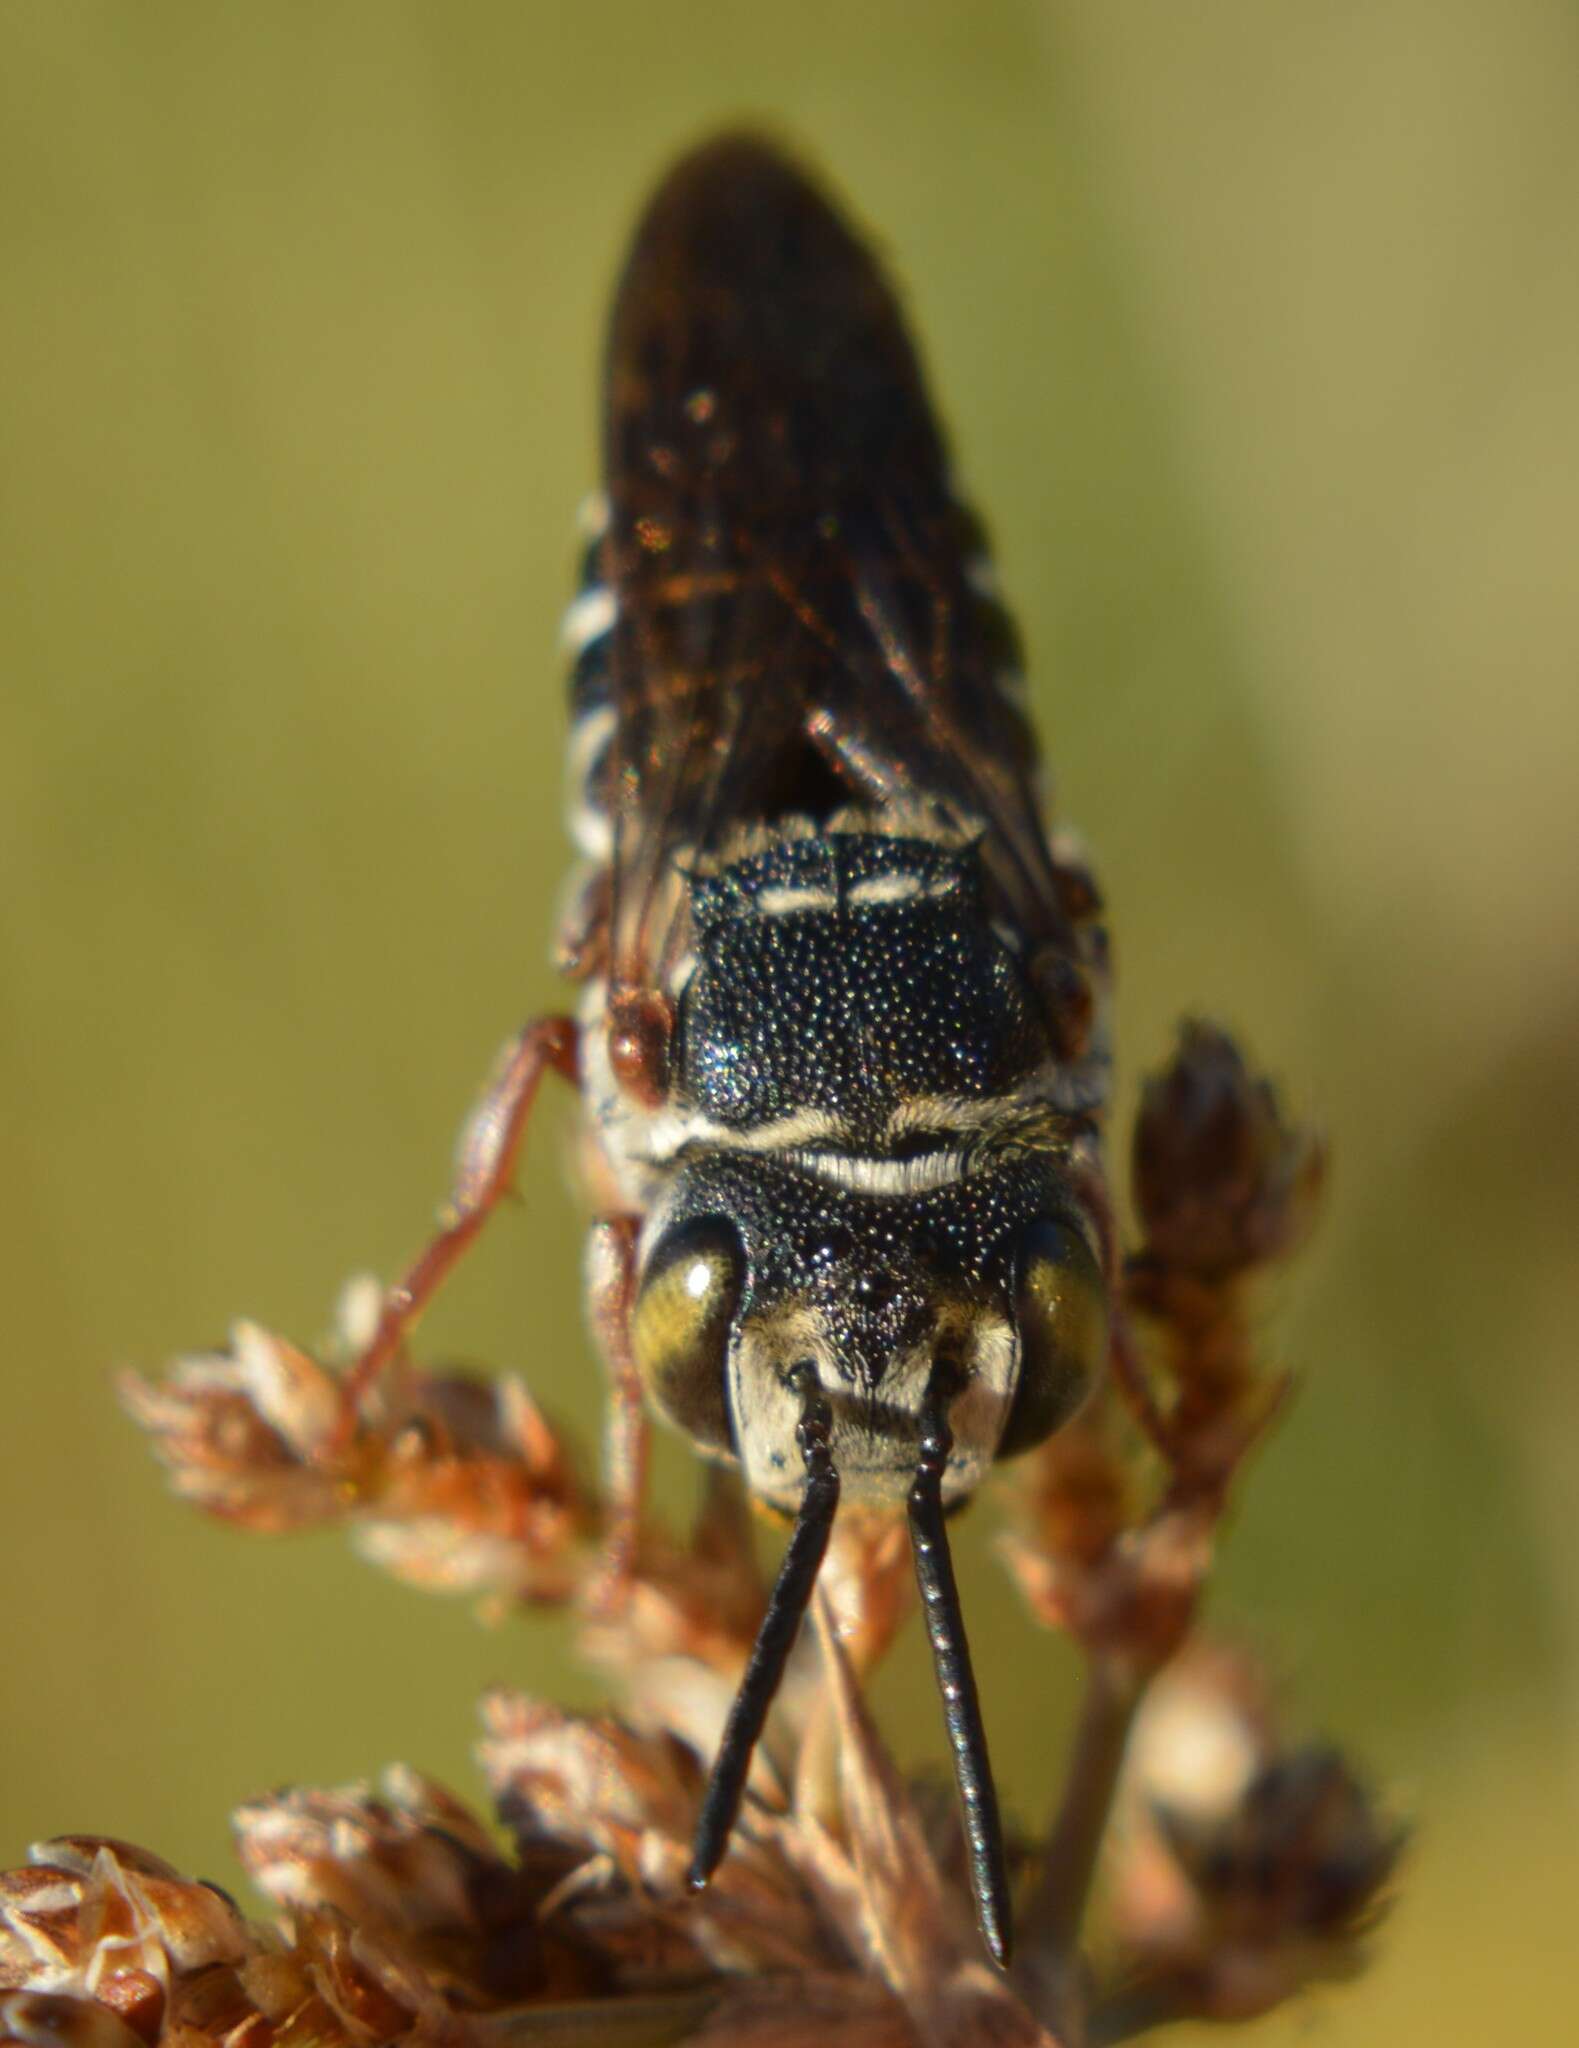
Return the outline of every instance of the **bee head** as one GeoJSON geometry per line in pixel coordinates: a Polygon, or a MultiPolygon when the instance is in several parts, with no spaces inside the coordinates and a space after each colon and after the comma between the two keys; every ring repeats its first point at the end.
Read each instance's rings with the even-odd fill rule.
{"type": "Polygon", "coordinates": [[[647,1232],[632,1328],[636,1360],[655,1406],[707,1450],[739,1457],[753,1493],[788,1510],[799,1503],[805,1480],[796,1437],[808,1382],[820,1386],[829,1406],[831,1456],[848,1499],[902,1504],[915,1473],[929,1392],[946,1381],[951,1449],[941,1485],[946,1499],[974,1491],[993,1460],[1038,1443],[1075,1409],[1100,1369],[1107,1343],[1106,1290],[1091,1242],[1052,1156],[1035,1154],[933,1186],[877,1195],[771,1156],[735,1150],[709,1153],[685,1164],[647,1232]]]}

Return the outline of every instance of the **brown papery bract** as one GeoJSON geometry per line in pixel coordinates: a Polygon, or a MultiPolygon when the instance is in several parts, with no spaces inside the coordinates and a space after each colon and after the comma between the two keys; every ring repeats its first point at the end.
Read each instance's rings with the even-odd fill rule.
{"type": "MultiPolygon", "coordinates": [[[[1306,1228],[1324,1155],[1218,1028],[1193,1023],[1144,1098],[1135,1152],[1136,1205],[1146,1236],[1123,1270],[1110,1379],[1083,1413],[1018,1467],[1009,1565],[1034,1619],[1068,1635],[1086,1663],[1086,1702],[1046,1837],[1014,1845],[1019,1949],[1009,1975],[990,1966],[976,1933],[957,1816],[889,1754],[862,1691],[913,1603],[910,1557],[899,1525],[853,1514],[837,1523],[814,1612],[755,1758],[736,1838],[708,1889],[693,1896],[684,1883],[704,1779],[765,1605],[748,1512],[733,1475],[715,1469],[689,1532],[646,1523],[611,1579],[605,1507],[571,1447],[521,1383],[418,1367],[404,1355],[366,1384],[249,1323],[227,1353],[179,1362],[163,1382],[128,1379],[124,1396],[187,1501],[259,1533],[343,1524],[365,1556],[419,1587],[468,1593],[492,1610],[563,1605],[620,1702],[599,1715],[500,1690],[484,1699],[480,1759],[494,1805],[489,1818],[408,1768],[339,1789],[294,1788],[247,1804],[234,1816],[240,1854],[272,1917],[251,1921],[222,1893],[123,1843],[77,1836],[46,1843],[0,1880],[0,2042],[50,2048],[364,2048],[371,2044],[743,2043],[755,2048],[1095,2048],[1183,2018],[1242,2019],[1358,1968],[1403,1841],[1336,1749],[1283,1738],[1268,1684],[1245,1654],[1202,1643],[1195,1624],[1231,1482],[1280,1406],[1286,1382],[1263,1366],[1251,1334],[1256,1273],[1292,1248],[1306,1228]]],[[[366,1286],[347,1292],[335,1356],[355,1356],[380,1305],[366,1286]]]]}

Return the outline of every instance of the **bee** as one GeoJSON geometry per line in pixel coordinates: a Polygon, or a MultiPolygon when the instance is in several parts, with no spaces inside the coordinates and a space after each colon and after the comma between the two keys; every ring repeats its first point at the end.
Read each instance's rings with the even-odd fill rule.
{"type": "Polygon", "coordinates": [[[1003,1459],[1040,1443],[1073,1413],[1106,1362],[1114,1251],[1099,1145],[1108,1064],[1102,1015],[1106,952],[1099,896],[1079,851],[1045,827],[1017,637],[951,465],[896,298],[869,251],[813,179],[770,143],[726,135],[683,159],[660,185],[637,229],[612,308],[604,389],[602,489],[590,504],[581,587],[569,610],[571,825],[581,859],[558,954],[581,993],[574,1014],[535,1021],[514,1042],[464,1142],[454,1195],[438,1235],[390,1297],[353,1384],[377,1374],[508,1185],[539,1082],[553,1068],[580,1089],[597,1201],[588,1287],[612,1375],[615,1560],[634,1543],[650,1409],[792,1524],[782,1564],[704,1794],[690,1879],[703,1885],[728,1848],[752,1757],[840,1510],[906,1515],[957,1777],[975,1902],[986,1945],[1003,1964],[1012,1938],[1001,1824],[947,1539],[947,1518],[1003,1459]]]}

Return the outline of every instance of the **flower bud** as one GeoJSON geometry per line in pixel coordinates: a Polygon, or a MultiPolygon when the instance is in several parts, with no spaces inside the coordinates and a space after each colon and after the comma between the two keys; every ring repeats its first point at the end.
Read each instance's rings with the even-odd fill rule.
{"type": "Polygon", "coordinates": [[[1134,1200],[1146,1233],[1146,1255],[1155,1262],[1205,1278],[1220,1278],[1291,1253],[1305,1232],[1324,1171],[1325,1151],[1315,1132],[1287,1121],[1271,1082],[1251,1072],[1233,1039],[1216,1024],[1191,1019],[1184,1024],[1173,1060],[1144,1090],[1133,1149],[1134,1200]]]}

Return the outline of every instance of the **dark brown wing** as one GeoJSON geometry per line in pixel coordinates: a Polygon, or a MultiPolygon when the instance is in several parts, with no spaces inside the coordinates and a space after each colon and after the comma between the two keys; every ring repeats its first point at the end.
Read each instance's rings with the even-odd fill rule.
{"type": "Polygon", "coordinates": [[[612,650],[617,786],[611,939],[616,984],[650,980],[662,940],[653,913],[678,848],[705,849],[742,821],[917,794],[985,827],[985,853],[1012,914],[1030,939],[1063,931],[1034,791],[1035,742],[1002,683],[1014,660],[1012,627],[981,581],[981,533],[949,487],[947,457],[896,302],[871,256],[799,169],[758,139],[725,137],[682,161],[660,188],[639,228],[614,308],[607,365],[606,478],[610,509],[602,572],[617,601],[612,650]]]}

